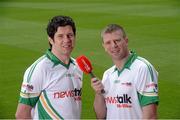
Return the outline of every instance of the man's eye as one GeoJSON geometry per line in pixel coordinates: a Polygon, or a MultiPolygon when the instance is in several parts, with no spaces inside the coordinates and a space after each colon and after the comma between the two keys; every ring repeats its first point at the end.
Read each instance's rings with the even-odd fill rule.
{"type": "Polygon", "coordinates": [[[68,34],[68,38],[71,38],[75,36],[72,34],[68,34]]]}
{"type": "Polygon", "coordinates": [[[122,39],[117,39],[116,42],[120,42],[121,40],[122,39]]]}
{"type": "Polygon", "coordinates": [[[110,45],[110,41],[104,43],[108,45],[109,43],[110,45]]]}
{"type": "Polygon", "coordinates": [[[63,35],[58,35],[59,38],[63,38],[63,35]]]}

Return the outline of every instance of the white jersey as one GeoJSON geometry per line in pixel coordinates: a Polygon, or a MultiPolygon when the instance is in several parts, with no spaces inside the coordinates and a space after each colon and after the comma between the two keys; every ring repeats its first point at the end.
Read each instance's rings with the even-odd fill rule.
{"type": "Polygon", "coordinates": [[[106,118],[109,119],[141,119],[142,117],[142,107],[153,103],[158,104],[159,99],[158,98],[157,77],[158,76],[156,71],[152,65],[146,60],[143,58],[138,56],[133,52],[132,52],[125,65],[123,69],[120,71],[114,66],[109,69],[104,73],[103,77],[102,82],[104,86],[105,94],[104,94],[106,106],[107,108],[107,114],[106,118]]]}
{"type": "Polygon", "coordinates": [[[77,66],[75,60],[71,58],[69,64],[67,65],[63,63],[55,56],[49,51],[51,50],[47,50],[47,53],[32,64],[26,71],[24,75],[23,83],[21,89],[20,98],[19,102],[34,107],[33,118],[36,119],[80,119],[81,113],[81,97],[82,81],[82,77],[83,73],[82,72],[77,66]]]}

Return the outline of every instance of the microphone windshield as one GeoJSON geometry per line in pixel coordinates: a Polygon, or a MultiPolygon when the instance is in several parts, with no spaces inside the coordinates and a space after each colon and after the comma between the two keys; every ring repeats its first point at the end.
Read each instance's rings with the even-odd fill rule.
{"type": "Polygon", "coordinates": [[[92,72],[92,67],[91,63],[89,59],[83,55],[78,57],[77,56],[76,61],[79,67],[84,73],[88,74],[92,72]]]}

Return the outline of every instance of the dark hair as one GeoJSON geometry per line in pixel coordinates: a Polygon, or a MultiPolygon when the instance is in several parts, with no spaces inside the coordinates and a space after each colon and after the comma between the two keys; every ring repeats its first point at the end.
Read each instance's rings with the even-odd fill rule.
{"type": "Polygon", "coordinates": [[[108,25],[103,29],[101,33],[101,37],[103,37],[103,34],[107,33],[111,33],[115,31],[119,31],[118,30],[122,31],[123,35],[123,37],[126,37],[126,35],[125,31],[122,26],[121,26],[117,24],[110,24],[108,25]]]}
{"type": "MultiPolygon", "coordinates": [[[[69,26],[71,26],[75,36],[76,34],[76,27],[74,22],[72,18],[68,16],[54,16],[49,22],[47,26],[47,33],[50,38],[54,39],[54,35],[57,31],[58,27],[63,26],[71,25],[69,26]]],[[[51,48],[51,46],[52,46],[49,42],[51,48]]]]}

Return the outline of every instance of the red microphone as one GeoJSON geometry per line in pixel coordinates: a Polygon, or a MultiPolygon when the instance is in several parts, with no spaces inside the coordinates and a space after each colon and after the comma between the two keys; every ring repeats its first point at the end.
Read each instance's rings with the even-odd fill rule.
{"type": "Polygon", "coordinates": [[[78,57],[77,56],[76,61],[77,63],[80,68],[84,73],[89,74],[90,74],[93,79],[95,76],[92,72],[92,67],[91,63],[88,58],[83,55],[78,57]]]}
{"type": "MultiPolygon", "coordinates": [[[[89,59],[83,55],[78,57],[77,56],[76,61],[79,67],[84,73],[89,74],[90,74],[91,78],[96,78],[92,71],[93,68],[92,67],[91,63],[89,59]]],[[[102,91],[101,89],[101,93],[105,93],[104,88],[102,91]]],[[[97,81],[96,79],[95,83],[97,81]]]]}

